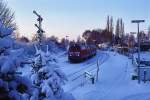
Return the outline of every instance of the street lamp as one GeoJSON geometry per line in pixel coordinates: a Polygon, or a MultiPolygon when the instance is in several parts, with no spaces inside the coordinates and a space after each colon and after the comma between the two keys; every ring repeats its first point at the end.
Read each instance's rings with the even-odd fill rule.
{"type": "Polygon", "coordinates": [[[143,22],[145,22],[145,20],[132,20],[131,23],[136,23],[137,24],[138,32],[138,83],[140,83],[140,67],[139,69],[140,65],[140,42],[139,29],[139,24],[143,22]]]}

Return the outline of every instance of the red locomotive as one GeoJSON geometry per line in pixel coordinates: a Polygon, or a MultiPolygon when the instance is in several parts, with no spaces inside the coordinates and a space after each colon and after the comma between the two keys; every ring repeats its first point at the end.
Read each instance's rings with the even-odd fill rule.
{"type": "Polygon", "coordinates": [[[89,58],[91,58],[91,57],[96,55],[96,47],[93,45],[83,45],[75,43],[75,44],[70,45],[68,53],[68,58],[70,62],[78,62],[83,61],[89,58]]]}

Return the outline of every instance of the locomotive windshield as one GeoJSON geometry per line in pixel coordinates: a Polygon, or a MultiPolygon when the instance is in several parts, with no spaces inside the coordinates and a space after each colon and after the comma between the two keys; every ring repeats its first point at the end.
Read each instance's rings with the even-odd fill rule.
{"type": "Polygon", "coordinates": [[[69,50],[73,51],[71,50],[80,50],[82,48],[77,44],[73,44],[75,45],[71,45],[69,49],[69,50]]]}

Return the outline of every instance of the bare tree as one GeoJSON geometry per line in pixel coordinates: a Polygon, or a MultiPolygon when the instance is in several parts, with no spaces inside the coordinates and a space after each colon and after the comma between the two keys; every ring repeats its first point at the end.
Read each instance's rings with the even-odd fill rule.
{"type": "Polygon", "coordinates": [[[110,18],[111,17],[107,16],[107,20],[106,29],[109,33],[110,30],[110,18]]]}
{"type": "Polygon", "coordinates": [[[122,19],[120,19],[120,29],[121,37],[125,36],[124,35],[124,23],[122,19]]]}
{"type": "Polygon", "coordinates": [[[111,17],[110,22],[110,33],[113,34],[114,27],[113,24],[113,17],[111,17]]]}
{"type": "Polygon", "coordinates": [[[116,27],[116,31],[115,34],[116,32],[116,37],[119,37],[120,35],[120,33],[119,26],[120,28],[119,23],[119,18],[117,21],[116,27]]]}
{"type": "Polygon", "coordinates": [[[113,28],[114,30],[113,25],[113,17],[111,16],[112,17],[108,16],[107,17],[107,21],[106,30],[111,33],[113,33],[113,28]]]}
{"type": "Polygon", "coordinates": [[[16,30],[17,27],[16,26],[14,12],[12,12],[12,10],[8,7],[6,2],[3,1],[5,0],[0,0],[0,19],[2,23],[3,24],[7,27],[12,29],[15,30],[16,30]]]}
{"type": "Polygon", "coordinates": [[[123,18],[119,18],[117,21],[116,26],[116,32],[114,33],[116,33],[115,37],[116,37],[117,44],[120,43],[118,44],[122,44],[124,35],[124,23],[122,19],[123,18]]]}

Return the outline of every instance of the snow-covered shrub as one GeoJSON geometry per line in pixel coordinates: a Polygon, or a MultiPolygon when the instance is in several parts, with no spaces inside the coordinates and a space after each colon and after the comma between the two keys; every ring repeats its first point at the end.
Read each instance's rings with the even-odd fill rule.
{"type": "Polygon", "coordinates": [[[16,69],[20,66],[22,61],[21,56],[23,52],[23,50],[21,49],[16,50],[12,50],[12,46],[14,41],[11,37],[13,30],[7,27],[5,27],[1,22],[0,25],[0,100],[29,100],[29,99],[32,95],[31,89],[33,89],[32,86],[32,84],[29,79],[20,75],[22,73],[17,72],[16,69]]]}
{"type": "Polygon", "coordinates": [[[62,88],[62,84],[64,84],[67,79],[64,73],[60,70],[59,66],[55,63],[51,57],[50,53],[47,48],[47,52],[45,52],[40,49],[38,50],[36,46],[35,45],[36,49],[36,53],[34,58],[33,59],[32,70],[33,73],[31,75],[31,79],[33,83],[38,89],[38,91],[36,95],[35,94],[35,98],[38,98],[40,100],[73,100],[73,97],[70,96],[70,99],[65,99],[64,95],[65,96],[66,95],[63,90],[62,88]]]}

